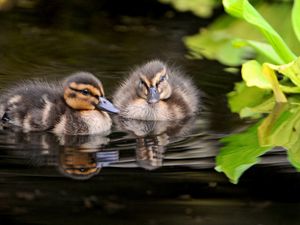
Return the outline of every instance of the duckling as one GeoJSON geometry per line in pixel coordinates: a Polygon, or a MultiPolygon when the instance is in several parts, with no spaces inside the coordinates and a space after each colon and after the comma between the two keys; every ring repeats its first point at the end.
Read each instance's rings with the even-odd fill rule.
{"type": "Polygon", "coordinates": [[[0,117],[3,127],[12,127],[19,128],[25,132],[34,131],[51,131],[57,134],[77,135],[101,133],[110,130],[112,123],[111,119],[107,112],[118,113],[118,109],[104,97],[104,92],[102,84],[95,76],[90,73],[84,72],[78,72],[68,77],[64,80],[60,82],[32,81],[28,81],[13,87],[5,92],[0,101],[0,117]]]}
{"type": "Polygon", "coordinates": [[[177,70],[158,60],[153,60],[135,69],[127,79],[123,83],[113,96],[113,102],[120,110],[120,115],[123,117],[141,120],[158,121],[168,121],[177,120],[192,116],[196,114],[198,109],[200,93],[190,79],[183,75],[177,70]]]}

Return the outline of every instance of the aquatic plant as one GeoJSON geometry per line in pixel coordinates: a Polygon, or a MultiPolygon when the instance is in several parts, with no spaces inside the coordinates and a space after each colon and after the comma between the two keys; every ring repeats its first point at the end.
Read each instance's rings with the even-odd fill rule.
{"type": "MultiPolygon", "coordinates": [[[[236,84],[235,90],[228,94],[229,105],[232,111],[239,113],[241,117],[258,117],[263,113],[269,113],[268,117],[262,119],[257,123],[242,133],[231,135],[222,139],[221,142],[225,144],[216,159],[216,170],[225,173],[233,183],[237,183],[240,176],[249,168],[257,163],[261,155],[273,148],[279,146],[287,149],[288,158],[292,165],[298,170],[300,170],[300,150],[299,145],[300,141],[299,136],[300,123],[298,123],[300,117],[299,96],[294,94],[300,94],[300,57],[297,57],[288,46],[281,36],[275,30],[256,10],[247,0],[223,0],[223,4],[227,13],[244,20],[258,29],[269,43],[243,39],[239,41],[240,45],[248,45],[254,48],[264,56],[264,61],[250,60],[243,63],[241,72],[243,81],[236,84]]],[[[296,15],[300,13],[300,0],[295,0],[293,6],[291,16],[291,23],[299,44],[300,38],[300,18],[296,15]]]]}
{"type": "Polygon", "coordinates": [[[158,0],[162,3],[170,4],[177,10],[181,12],[191,11],[193,13],[197,16],[203,17],[206,18],[212,16],[214,8],[215,8],[221,5],[221,0],[158,0]]]}
{"type": "MultiPolygon", "coordinates": [[[[238,19],[233,17],[228,14],[222,14],[207,27],[204,27],[200,29],[198,34],[190,36],[184,38],[184,42],[190,51],[189,56],[193,58],[200,58],[204,57],[210,59],[217,60],[222,63],[229,66],[238,66],[245,62],[245,59],[254,58],[260,62],[268,61],[272,54],[268,54],[269,51],[273,51],[272,48],[268,48],[265,43],[259,46],[257,42],[261,43],[265,41],[264,37],[261,32],[245,20],[238,19]],[[265,53],[269,55],[266,61],[265,53]],[[260,51],[260,49],[264,49],[268,51],[260,51]]],[[[291,1],[277,1],[272,3],[260,0],[256,0],[254,3],[255,9],[260,12],[281,35],[289,47],[296,53],[300,53],[300,47],[290,20],[285,20],[284,26],[282,26],[282,18],[290,18],[292,11],[292,5],[291,1]]],[[[279,61],[275,58],[269,63],[276,63],[279,61]]]]}
{"type": "MultiPolygon", "coordinates": [[[[220,172],[224,172],[231,182],[237,183],[242,174],[248,169],[254,165],[260,162],[260,156],[277,147],[283,151],[286,150],[288,159],[292,166],[298,171],[300,171],[300,111],[300,106],[283,103],[284,104],[277,104],[266,118],[260,120],[243,132],[241,133],[230,135],[222,139],[221,141],[224,145],[221,150],[216,159],[216,170],[220,172]]],[[[277,160],[285,156],[276,155],[277,160]]]]}
{"type": "MultiPolygon", "coordinates": [[[[242,117],[261,118],[262,114],[270,114],[265,119],[261,119],[243,132],[230,135],[221,139],[223,146],[216,158],[216,171],[224,172],[233,183],[237,183],[241,175],[248,169],[259,162],[262,155],[277,146],[287,149],[288,159],[296,169],[300,171],[300,148],[298,148],[300,141],[299,137],[300,123],[298,123],[300,116],[299,98],[300,88],[300,58],[296,56],[300,54],[300,16],[300,0],[290,1],[278,1],[274,3],[258,0],[252,5],[246,0],[223,0],[222,3],[227,14],[222,15],[206,28],[202,28],[198,34],[184,38],[184,42],[190,51],[189,58],[206,58],[218,61],[230,67],[241,66],[242,82],[236,83],[233,91],[228,94],[228,100],[231,111],[238,113],[242,117]],[[284,17],[284,27],[282,23],[284,17]]],[[[197,15],[196,11],[203,6],[196,0],[183,1],[179,0],[159,0],[163,2],[171,3],[180,11],[190,10],[197,15]],[[199,7],[195,7],[196,2],[199,7]]]]}
{"type": "MultiPolygon", "coordinates": [[[[287,99],[284,93],[290,94],[295,93],[300,93],[300,78],[298,74],[300,71],[300,59],[296,56],[277,32],[273,28],[255,9],[247,0],[224,0],[223,2],[226,12],[234,16],[242,19],[259,29],[264,36],[268,43],[249,40],[240,40],[243,44],[252,46],[265,56],[265,61],[261,63],[256,60],[252,60],[245,62],[242,66],[242,76],[245,85],[237,84],[234,91],[229,94],[229,104],[233,112],[238,112],[242,116],[249,116],[256,111],[260,111],[260,107],[252,102],[246,105],[241,105],[240,102],[236,102],[240,93],[247,92],[247,89],[252,88],[252,92],[256,95],[262,96],[262,91],[264,97],[258,103],[257,99],[253,98],[258,104],[265,106],[265,101],[270,102],[270,99],[274,99],[275,102],[287,102],[287,99]],[[274,95],[269,91],[273,90],[274,95]],[[282,76],[280,80],[278,74],[282,76]],[[252,87],[256,87],[254,92],[252,87]],[[256,106],[256,110],[252,109],[256,106]]],[[[294,32],[300,42],[300,26],[298,26],[300,19],[296,16],[300,11],[300,0],[295,0],[291,15],[294,32]]]]}
{"type": "Polygon", "coordinates": [[[300,59],[297,59],[295,52],[300,54],[300,20],[297,16],[300,11],[299,0],[295,0],[293,5],[289,2],[282,2],[279,4],[271,4],[260,1],[256,1],[257,8],[264,13],[281,32],[284,36],[284,39],[279,34],[255,8],[246,0],[223,0],[223,5],[228,15],[223,16],[216,20],[211,26],[206,29],[201,30],[199,34],[184,39],[185,43],[191,50],[190,56],[198,58],[203,56],[210,59],[217,59],[222,63],[229,66],[237,66],[242,64],[242,74],[243,82],[236,84],[234,91],[228,94],[229,104],[232,111],[240,114],[241,117],[254,116],[262,112],[271,110],[275,102],[287,102],[286,94],[300,93],[300,79],[298,75],[300,59]],[[291,17],[291,20],[285,21],[285,25],[282,27],[282,18],[291,17]],[[245,60],[245,58],[255,58],[255,60],[245,60]],[[239,19],[236,19],[228,16],[230,15],[239,19]]]}

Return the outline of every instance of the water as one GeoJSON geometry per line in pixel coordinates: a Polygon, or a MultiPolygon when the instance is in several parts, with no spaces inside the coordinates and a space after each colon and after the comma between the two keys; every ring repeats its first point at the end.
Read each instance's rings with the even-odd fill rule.
{"type": "Polygon", "coordinates": [[[180,67],[192,76],[197,86],[206,93],[203,104],[204,109],[198,117],[179,123],[165,123],[141,122],[115,117],[112,132],[107,136],[67,136],[61,137],[48,133],[21,133],[4,130],[0,132],[0,224],[150,224],[270,224],[274,225],[287,224],[299,224],[298,201],[299,176],[289,164],[282,149],[273,150],[265,156],[258,166],[246,172],[238,185],[231,184],[225,176],[214,171],[215,157],[221,145],[218,140],[223,136],[242,130],[253,121],[242,121],[227,108],[226,93],[232,89],[233,83],[239,79],[239,75],[224,72],[224,67],[215,62],[190,60],[185,57],[187,53],[181,41],[182,37],[197,31],[200,26],[204,26],[210,22],[201,20],[189,15],[165,15],[165,10],[158,16],[117,16],[110,12],[71,19],[62,13],[55,17],[57,21],[41,21],[38,16],[22,11],[14,11],[1,14],[0,27],[0,84],[2,89],[22,79],[36,78],[59,79],[73,72],[80,70],[92,72],[98,76],[105,86],[106,94],[109,98],[121,81],[134,66],[154,58],[158,58],[180,67]]]}

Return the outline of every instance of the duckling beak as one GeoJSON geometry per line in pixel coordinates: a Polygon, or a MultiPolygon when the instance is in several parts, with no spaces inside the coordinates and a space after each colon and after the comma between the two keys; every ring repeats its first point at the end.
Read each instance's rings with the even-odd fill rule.
{"type": "Polygon", "coordinates": [[[105,98],[103,97],[99,97],[100,103],[97,105],[96,106],[98,109],[112,113],[119,113],[119,109],[118,109],[109,101],[105,98]]]}
{"type": "Polygon", "coordinates": [[[150,87],[148,90],[147,102],[150,104],[153,104],[159,101],[160,99],[160,95],[156,87],[150,87]]]}

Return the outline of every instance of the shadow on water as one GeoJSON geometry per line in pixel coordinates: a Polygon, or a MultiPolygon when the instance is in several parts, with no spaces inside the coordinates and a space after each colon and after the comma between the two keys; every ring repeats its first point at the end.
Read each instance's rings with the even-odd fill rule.
{"type": "Polygon", "coordinates": [[[225,94],[232,89],[233,83],[239,79],[239,75],[227,73],[221,65],[216,62],[189,60],[185,57],[186,50],[181,41],[184,36],[197,32],[199,28],[207,25],[209,21],[196,18],[189,14],[176,14],[170,7],[151,2],[151,10],[144,6],[140,8],[123,3],[113,8],[115,2],[95,5],[95,12],[88,14],[92,8],[86,2],[82,9],[68,9],[70,1],[66,1],[63,5],[57,8],[40,5],[38,12],[33,9],[17,9],[0,14],[0,81],[1,90],[21,79],[36,78],[59,79],[75,71],[86,70],[95,73],[105,85],[106,94],[109,98],[121,81],[134,66],[154,58],[160,58],[178,66],[192,76],[197,86],[205,92],[207,97],[203,98],[204,110],[195,118],[170,123],[138,121],[114,117],[115,125],[109,135],[77,136],[58,136],[48,133],[24,133],[1,130],[0,135],[0,224],[7,224],[122,224],[229,224],[270,224],[274,225],[287,224],[298,224],[299,218],[298,190],[300,179],[288,163],[284,154],[280,150],[280,160],[274,160],[278,155],[275,150],[268,153],[257,166],[246,172],[238,185],[231,184],[225,176],[215,171],[215,158],[221,145],[218,140],[226,135],[245,129],[252,121],[242,121],[228,111],[225,94]],[[157,12],[156,14],[146,14],[147,10],[157,12]],[[40,19],[40,14],[51,16],[40,19]]]}

